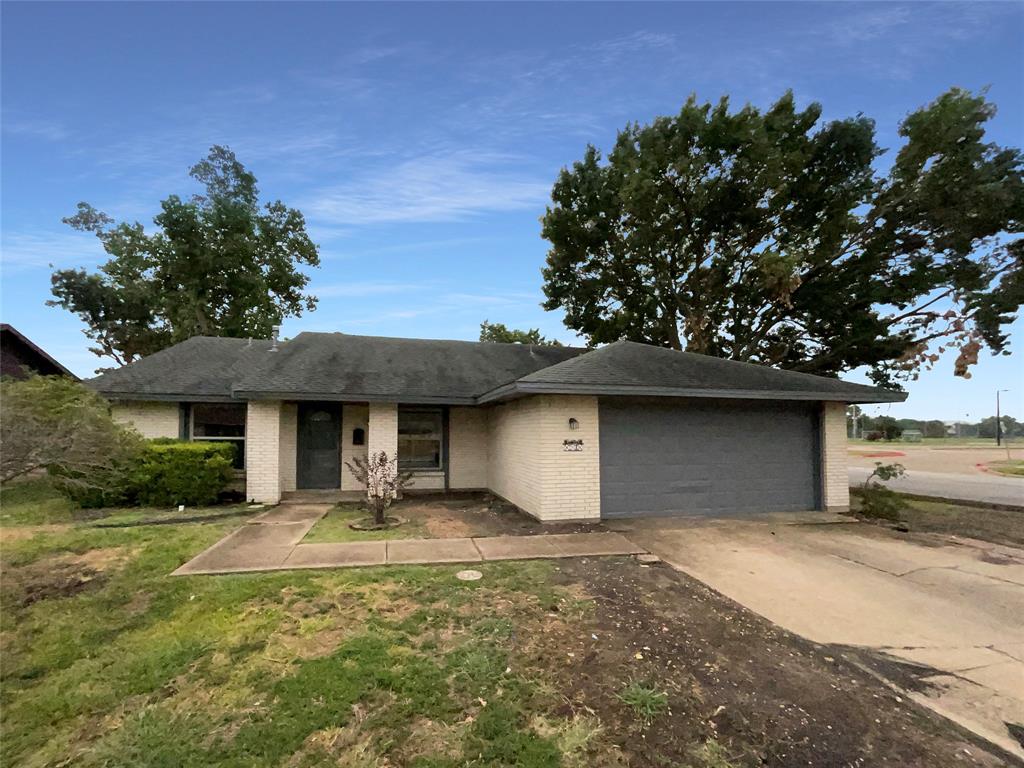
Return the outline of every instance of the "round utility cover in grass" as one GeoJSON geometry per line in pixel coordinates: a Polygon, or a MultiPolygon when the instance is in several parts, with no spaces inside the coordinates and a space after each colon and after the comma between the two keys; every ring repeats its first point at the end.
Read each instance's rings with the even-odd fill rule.
{"type": "Polygon", "coordinates": [[[475,581],[482,578],[482,572],[475,570],[462,570],[455,575],[459,580],[468,581],[475,581]]]}

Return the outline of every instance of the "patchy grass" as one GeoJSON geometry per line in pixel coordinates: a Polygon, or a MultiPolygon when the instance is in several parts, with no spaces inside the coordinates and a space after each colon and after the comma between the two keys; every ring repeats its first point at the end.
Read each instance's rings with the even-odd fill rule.
{"type": "MultiPolygon", "coordinates": [[[[992,509],[943,502],[912,499],[901,496],[903,506],[899,513],[900,521],[912,531],[955,535],[1014,546],[1024,546],[1024,512],[992,509]]],[[[851,494],[851,512],[859,514],[862,501],[859,491],[851,494]]]]}
{"type": "Polygon", "coordinates": [[[1009,460],[1005,461],[990,462],[986,466],[992,471],[1001,475],[1015,477],[1024,477],[1024,460],[1009,460]]]}
{"type": "Polygon", "coordinates": [[[668,694],[653,687],[643,681],[633,680],[618,694],[619,699],[631,709],[638,720],[645,726],[649,726],[655,718],[664,713],[668,708],[668,694]]]}
{"type": "MultiPolygon", "coordinates": [[[[3,495],[3,531],[28,531],[0,551],[4,575],[0,591],[0,760],[6,766],[232,767],[405,766],[409,768],[699,766],[826,764],[859,759],[865,764],[931,765],[962,751],[963,744],[916,710],[893,704],[892,694],[864,672],[823,659],[821,650],[790,636],[666,567],[643,568],[631,559],[482,563],[482,580],[464,583],[454,577],[461,566],[420,566],[182,577],[167,574],[239,524],[231,509],[193,510],[198,521],[174,523],[160,510],[112,510],[97,520],[79,520],[44,488],[3,495]]],[[[995,765],[984,750],[971,744],[972,764],[995,765]]]]}
{"type": "Polygon", "coordinates": [[[387,514],[391,516],[398,515],[406,521],[398,527],[376,531],[356,531],[349,527],[351,523],[371,517],[371,513],[361,505],[346,503],[341,503],[334,506],[311,530],[304,539],[304,543],[367,541],[412,538],[420,538],[428,536],[421,520],[401,515],[400,511],[390,508],[387,514]]]}
{"type": "MultiPolygon", "coordinates": [[[[115,510],[98,521],[77,521],[63,508],[63,529],[38,531],[3,548],[2,752],[5,765],[40,765],[68,761],[80,766],[276,765],[465,765],[477,759],[489,766],[558,766],[563,749],[577,756],[586,750],[574,719],[549,716],[542,734],[529,722],[535,713],[548,711],[557,700],[530,668],[512,663],[515,624],[529,623],[566,601],[550,586],[548,562],[488,565],[482,582],[461,582],[453,577],[458,568],[402,568],[183,578],[166,574],[237,525],[239,520],[204,510],[213,521],[175,525],[136,525],[141,520],[161,520],[160,510],[115,510]]],[[[45,487],[3,494],[5,527],[32,526],[56,519],[62,504],[45,487]]]]}

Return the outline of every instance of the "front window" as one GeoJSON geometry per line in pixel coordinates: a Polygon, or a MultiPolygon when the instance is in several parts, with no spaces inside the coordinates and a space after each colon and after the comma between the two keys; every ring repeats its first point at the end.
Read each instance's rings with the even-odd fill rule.
{"type": "Polygon", "coordinates": [[[191,406],[190,439],[197,441],[228,441],[235,445],[234,465],[236,469],[244,469],[246,405],[242,404],[195,404],[191,406]]]}
{"type": "Polygon", "coordinates": [[[398,458],[400,468],[408,470],[431,469],[440,469],[442,465],[442,443],[443,425],[442,412],[438,410],[416,409],[398,409],[398,458]]]}

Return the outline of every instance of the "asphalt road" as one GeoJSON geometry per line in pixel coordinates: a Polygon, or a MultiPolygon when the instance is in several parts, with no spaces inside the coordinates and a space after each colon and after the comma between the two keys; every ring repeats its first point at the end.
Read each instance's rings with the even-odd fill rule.
{"type": "MultiPolygon", "coordinates": [[[[912,494],[951,499],[975,501],[1024,507],[1024,478],[1021,479],[981,473],[973,475],[930,472],[918,470],[908,470],[903,477],[884,484],[896,490],[912,494]]],[[[863,483],[870,473],[869,469],[852,465],[848,469],[851,486],[863,483]]]]}

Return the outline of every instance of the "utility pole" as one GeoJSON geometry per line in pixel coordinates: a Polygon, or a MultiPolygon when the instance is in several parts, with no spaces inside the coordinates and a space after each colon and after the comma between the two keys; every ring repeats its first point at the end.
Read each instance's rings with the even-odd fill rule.
{"type": "Polygon", "coordinates": [[[996,436],[997,446],[1001,446],[1002,440],[1002,431],[1000,407],[1000,393],[1011,391],[1007,389],[997,390],[996,393],[996,436]]]}

